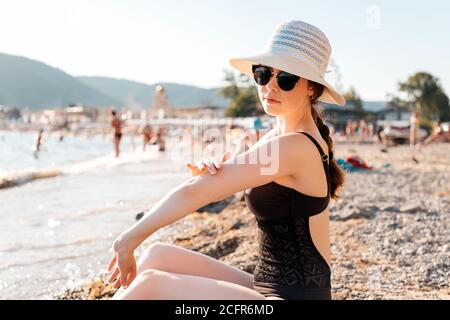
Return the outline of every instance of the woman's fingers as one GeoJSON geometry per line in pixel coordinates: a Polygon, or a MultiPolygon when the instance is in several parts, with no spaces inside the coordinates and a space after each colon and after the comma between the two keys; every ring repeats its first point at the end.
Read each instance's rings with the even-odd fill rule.
{"type": "Polygon", "coordinates": [[[203,158],[195,163],[195,165],[194,165],[190,163],[186,164],[187,168],[190,170],[192,175],[195,176],[202,174],[208,171],[210,174],[215,175],[220,168],[222,167],[222,163],[228,160],[231,156],[231,152],[227,152],[222,155],[220,162],[214,157],[207,158],[203,158]]]}
{"type": "Polygon", "coordinates": [[[111,272],[114,265],[115,265],[116,261],[116,257],[115,253],[113,257],[110,261],[107,268],[108,272],[111,272]]]}
{"type": "Polygon", "coordinates": [[[220,162],[215,158],[214,157],[211,159],[213,164],[217,171],[218,170],[221,168],[222,164],[222,162],[220,162]]]}
{"type": "Polygon", "coordinates": [[[191,171],[192,172],[197,174],[203,172],[201,171],[205,171],[206,169],[204,162],[203,163],[202,159],[193,164],[191,163],[187,163],[187,166],[191,171]]]}
{"type": "Polygon", "coordinates": [[[199,171],[203,171],[207,170],[206,165],[206,163],[205,163],[203,158],[196,162],[196,166],[199,171]]]}
{"type": "Polygon", "coordinates": [[[122,286],[126,286],[127,284],[127,278],[129,273],[128,269],[126,273],[122,272],[120,275],[120,282],[122,286]]]}
{"type": "Polygon", "coordinates": [[[231,155],[231,152],[227,152],[222,155],[220,162],[214,157],[211,159],[214,165],[217,170],[221,168],[223,163],[229,159],[230,159],[231,155]]]}
{"type": "Polygon", "coordinates": [[[223,154],[221,158],[220,162],[216,161],[215,157],[213,160],[214,162],[214,166],[215,165],[217,169],[219,169],[221,168],[223,163],[228,160],[231,156],[231,152],[227,152],[223,154]]]}
{"type": "Polygon", "coordinates": [[[121,279],[120,277],[113,283],[112,287],[116,289],[120,287],[121,285],[121,279]]]}
{"type": "Polygon", "coordinates": [[[108,282],[111,283],[116,279],[120,272],[119,268],[116,268],[113,273],[112,273],[108,279],[108,282]]]}
{"type": "Polygon", "coordinates": [[[200,175],[208,171],[208,168],[204,161],[204,159],[200,159],[202,160],[197,161],[195,165],[197,169],[196,173],[198,173],[195,175],[200,175]]]}
{"type": "Polygon", "coordinates": [[[194,176],[196,176],[198,174],[197,171],[197,167],[196,167],[190,163],[187,163],[186,165],[189,170],[191,171],[191,175],[194,176]]]}
{"type": "Polygon", "coordinates": [[[228,160],[228,158],[229,160],[231,156],[231,152],[227,151],[229,152],[224,153],[222,157],[222,160],[220,161],[224,162],[228,160]]]}
{"type": "Polygon", "coordinates": [[[189,162],[188,167],[190,170],[192,175],[195,176],[199,175],[200,173],[200,171],[198,167],[197,166],[190,163],[189,162]]]}
{"type": "Polygon", "coordinates": [[[136,268],[133,268],[129,273],[127,277],[126,284],[125,283],[124,288],[127,288],[129,286],[136,276],[136,268]]]}
{"type": "Polygon", "coordinates": [[[217,170],[213,163],[213,162],[211,158],[202,158],[203,163],[205,164],[208,171],[213,175],[217,173],[217,170]]]}

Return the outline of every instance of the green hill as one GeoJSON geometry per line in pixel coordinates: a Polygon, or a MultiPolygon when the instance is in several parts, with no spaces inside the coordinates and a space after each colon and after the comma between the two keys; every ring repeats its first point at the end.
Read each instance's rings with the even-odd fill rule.
{"type": "Polygon", "coordinates": [[[102,106],[121,105],[121,101],[104,94],[89,86],[77,79],[60,70],[47,65],[27,58],[9,55],[0,53],[0,104],[3,105],[17,107],[29,107],[35,109],[57,107],[78,103],[90,106],[102,106]]]}

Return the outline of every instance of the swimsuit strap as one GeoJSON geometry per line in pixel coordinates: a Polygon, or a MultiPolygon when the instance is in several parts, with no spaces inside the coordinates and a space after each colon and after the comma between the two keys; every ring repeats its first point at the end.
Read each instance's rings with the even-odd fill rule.
{"type": "Polygon", "coordinates": [[[329,194],[330,188],[329,166],[329,163],[327,161],[329,158],[327,154],[325,154],[319,143],[316,140],[316,139],[309,134],[305,132],[301,131],[298,131],[298,133],[302,133],[304,134],[315,144],[319,151],[322,158],[322,162],[325,170],[328,188],[327,194],[329,194]],[[328,166],[325,166],[325,162],[328,165],[328,166]]]}

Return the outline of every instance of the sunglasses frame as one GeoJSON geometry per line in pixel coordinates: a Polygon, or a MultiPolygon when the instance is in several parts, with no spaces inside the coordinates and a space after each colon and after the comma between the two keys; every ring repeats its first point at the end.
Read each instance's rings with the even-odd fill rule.
{"type": "MultiPolygon", "coordinates": [[[[261,86],[266,85],[270,82],[270,81],[274,75],[274,73],[273,68],[272,68],[268,66],[264,65],[259,64],[261,65],[252,65],[252,69],[253,77],[256,83],[261,86]],[[268,80],[265,84],[259,84],[257,80],[256,81],[255,73],[256,69],[261,67],[264,68],[270,71],[270,76],[268,80]]],[[[277,80],[277,84],[280,89],[284,91],[289,91],[293,90],[300,79],[302,77],[287,72],[285,71],[280,70],[278,74],[276,76],[277,80]],[[295,79],[294,86],[293,84],[292,88],[286,90],[281,87],[283,86],[280,86],[280,75],[283,74],[283,73],[295,79]]]]}

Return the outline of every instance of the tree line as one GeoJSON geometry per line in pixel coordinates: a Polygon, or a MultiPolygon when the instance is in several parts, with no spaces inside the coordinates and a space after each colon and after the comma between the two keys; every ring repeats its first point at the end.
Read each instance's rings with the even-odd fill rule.
{"type": "MultiPolygon", "coordinates": [[[[396,93],[392,94],[388,94],[388,106],[392,108],[405,108],[412,112],[417,112],[422,117],[429,120],[434,120],[442,122],[450,121],[450,104],[449,99],[443,89],[439,79],[431,74],[426,72],[417,72],[409,77],[404,81],[398,82],[398,88],[396,93]]],[[[258,92],[253,80],[244,74],[226,70],[224,78],[226,85],[221,89],[220,94],[226,98],[230,99],[230,103],[225,112],[226,116],[233,117],[241,117],[256,116],[264,114],[258,94],[258,92]]],[[[346,99],[347,106],[355,110],[364,111],[364,103],[354,87],[352,86],[343,94],[346,99]]]]}

